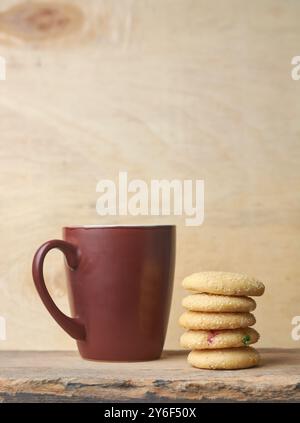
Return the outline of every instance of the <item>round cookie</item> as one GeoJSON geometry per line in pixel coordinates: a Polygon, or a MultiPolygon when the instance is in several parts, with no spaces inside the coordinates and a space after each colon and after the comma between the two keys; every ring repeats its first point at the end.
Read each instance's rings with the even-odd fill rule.
{"type": "Polygon", "coordinates": [[[186,332],[181,336],[180,341],[181,347],[192,350],[203,349],[218,349],[242,347],[257,342],[259,338],[259,334],[255,329],[247,327],[242,329],[220,330],[204,331],[206,330],[190,330],[186,332]]]}
{"type": "Polygon", "coordinates": [[[254,348],[250,347],[243,347],[239,348],[234,348],[214,350],[195,350],[190,352],[187,359],[190,364],[195,367],[203,369],[227,369],[229,370],[247,368],[252,367],[258,364],[260,356],[258,352],[254,348]]]}
{"type": "Polygon", "coordinates": [[[254,325],[256,322],[255,316],[250,313],[207,313],[190,311],[186,311],[181,315],[179,320],[179,324],[185,328],[190,329],[197,330],[199,329],[206,330],[231,329],[242,328],[254,325]]]}
{"type": "Polygon", "coordinates": [[[253,311],[256,307],[256,303],[253,299],[248,297],[234,296],[227,296],[211,294],[201,293],[193,294],[186,297],[182,299],[182,305],[189,310],[193,311],[210,312],[246,312],[253,311]]]}
{"type": "Polygon", "coordinates": [[[209,272],[195,273],[185,278],[182,283],[183,287],[186,289],[202,293],[207,293],[211,294],[235,296],[259,296],[263,294],[265,288],[262,282],[242,274],[223,272],[209,272]]]}

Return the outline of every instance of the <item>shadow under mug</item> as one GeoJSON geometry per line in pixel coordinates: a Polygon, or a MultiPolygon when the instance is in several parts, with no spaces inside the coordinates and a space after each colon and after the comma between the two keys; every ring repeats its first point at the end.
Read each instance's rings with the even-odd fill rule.
{"type": "Polygon", "coordinates": [[[76,340],[80,355],[85,359],[115,361],[129,361],[152,360],[159,358],[163,348],[169,316],[173,284],[175,257],[176,227],[171,225],[159,226],[77,226],[63,228],[63,240],[52,240],[45,243],[39,248],[34,256],[32,269],[34,282],[41,299],[51,315],[64,330],[76,340]],[[68,295],[72,317],[68,317],[57,308],[46,287],[43,274],[43,265],[46,254],[55,247],[64,253],[66,261],[68,295]]]}

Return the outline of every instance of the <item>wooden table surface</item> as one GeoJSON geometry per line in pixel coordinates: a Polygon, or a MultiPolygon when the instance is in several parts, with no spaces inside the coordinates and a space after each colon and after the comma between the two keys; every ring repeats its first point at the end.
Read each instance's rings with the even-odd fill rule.
{"type": "Polygon", "coordinates": [[[300,401],[300,349],[262,349],[262,364],[256,368],[232,371],[213,371],[193,369],[186,363],[186,352],[165,352],[160,360],[150,362],[128,363],[116,363],[84,361],[74,352],[0,352],[0,402],[118,402],[125,401],[156,402],[165,401],[169,402],[192,401],[300,401]]]}

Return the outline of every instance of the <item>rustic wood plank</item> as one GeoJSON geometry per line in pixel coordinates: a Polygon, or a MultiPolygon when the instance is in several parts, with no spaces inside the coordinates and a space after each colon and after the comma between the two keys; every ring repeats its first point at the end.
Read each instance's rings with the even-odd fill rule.
{"type": "Polygon", "coordinates": [[[256,368],[232,371],[213,371],[194,369],[186,363],[186,352],[174,351],[164,352],[162,359],[150,362],[128,363],[115,363],[84,361],[74,352],[0,352],[0,402],[22,402],[26,401],[37,402],[68,402],[141,401],[145,402],[158,401],[253,401],[300,401],[300,349],[262,349],[262,364],[256,368]]]}
{"type": "MultiPolygon", "coordinates": [[[[290,337],[292,316],[299,314],[300,244],[299,208],[300,200],[300,142],[300,81],[291,80],[291,57],[300,54],[300,2],[280,0],[37,0],[0,0],[0,55],[7,59],[7,80],[0,82],[0,164],[1,208],[0,315],[7,319],[7,341],[0,341],[0,349],[76,349],[75,343],[53,321],[37,297],[32,280],[30,263],[37,246],[48,239],[61,237],[61,227],[66,224],[141,223],[164,223],[172,221],[178,225],[178,248],[174,295],[166,348],[177,348],[181,331],[178,324],[183,292],[179,285],[184,276],[199,270],[227,270],[248,273],[266,281],[266,294],[258,302],[256,313],[258,330],[261,334],[260,346],[275,347],[300,346],[290,337]],[[118,170],[128,170],[129,178],[206,179],[205,224],[199,228],[186,228],[182,217],[100,217],[96,215],[96,182],[103,178],[117,179],[118,170]]],[[[47,261],[47,280],[50,291],[59,306],[68,312],[65,278],[61,256],[55,253],[47,261]]]]}

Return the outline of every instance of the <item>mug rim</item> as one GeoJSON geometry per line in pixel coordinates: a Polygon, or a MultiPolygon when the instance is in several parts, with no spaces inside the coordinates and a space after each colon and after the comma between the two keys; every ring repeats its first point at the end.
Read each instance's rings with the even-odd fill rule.
{"type": "Polygon", "coordinates": [[[127,228],[138,229],[157,228],[174,228],[177,226],[174,224],[135,224],[137,225],[131,224],[112,224],[100,225],[94,224],[96,225],[90,224],[92,225],[73,225],[63,226],[63,229],[102,229],[109,228],[107,229],[120,228],[118,229],[127,228]]]}

